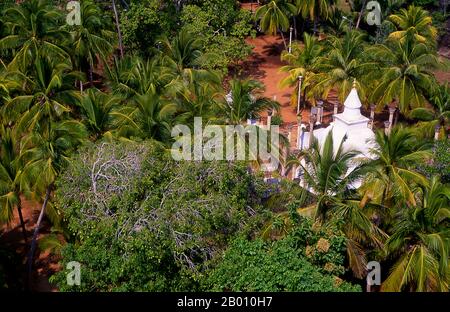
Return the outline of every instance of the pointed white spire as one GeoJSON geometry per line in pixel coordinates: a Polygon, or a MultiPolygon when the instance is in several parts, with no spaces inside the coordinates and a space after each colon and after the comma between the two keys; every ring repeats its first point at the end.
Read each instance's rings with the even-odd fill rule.
{"type": "Polygon", "coordinates": [[[356,86],[356,78],[353,83],[353,87],[347,98],[344,103],[344,108],[343,117],[348,120],[355,120],[359,119],[364,116],[361,115],[360,109],[362,105],[359,97],[358,94],[356,86]]]}

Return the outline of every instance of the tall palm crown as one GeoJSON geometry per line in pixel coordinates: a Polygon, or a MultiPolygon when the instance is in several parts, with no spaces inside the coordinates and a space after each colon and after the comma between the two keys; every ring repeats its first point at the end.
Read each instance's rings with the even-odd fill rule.
{"type": "Polygon", "coordinates": [[[50,122],[49,128],[49,132],[33,131],[22,140],[22,148],[21,158],[25,162],[24,171],[28,173],[34,182],[34,188],[41,193],[50,185],[54,182],[59,172],[68,164],[70,153],[74,151],[86,138],[86,130],[80,122],[72,120],[57,122],[50,122]]]}
{"type": "Polygon", "coordinates": [[[450,277],[450,268],[449,264],[450,252],[450,233],[449,229],[450,213],[450,189],[439,182],[437,177],[434,177],[429,186],[421,188],[416,192],[417,202],[413,207],[401,209],[399,219],[393,229],[393,233],[387,241],[386,248],[391,258],[397,259],[388,277],[381,286],[383,291],[400,291],[404,290],[415,291],[449,291],[450,277]]]}
{"type": "Polygon", "coordinates": [[[432,24],[432,17],[423,8],[412,5],[407,8],[401,8],[398,14],[389,15],[389,20],[393,22],[397,26],[398,30],[390,34],[388,38],[399,40],[403,43],[414,40],[421,43],[430,44],[433,46],[437,38],[437,29],[432,24]]]}
{"type": "Polygon", "coordinates": [[[283,39],[284,46],[287,48],[286,41],[282,32],[288,30],[289,26],[289,20],[290,16],[296,14],[296,8],[293,4],[286,0],[273,0],[258,8],[255,14],[255,18],[260,19],[260,26],[261,30],[271,35],[275,35],[279,31],[283,39]]]}
{"type": "Polygon", "coordinates": [[[200,66],[204,58],[202,50],[203,45],[201,39],[193,34],[183,29],[171,42],[166,38],[162,41],[163,45],[163,50],[164,54],[180,68],[190,68],[200,66]]]}
{"type": "Polygon", "coordinates": [[[319,43],[316,37],[310,35],[305,32],[304,34],[303,47],[294,43],[292,53],[282,53],[282,60],[287,62],[289,64],[280,68],[280,71],[290,73],[287,77],[280,81],[280,87],[295,86],[295,90],[292,94],[291,98],[292,104],[297,102],[299,84],[298,79],[299,75],[303,77],[302,87],[302,91],[305,91],[312,86],[311,80],[318,71],[317,60],[323,53],[323,48],[319,43]]]}
{"type": "Polygon", "coordinates": [[[398,106],[401,112],[405,115],[411,109],[424,106],[426,99],[426,95],[433,91],[435,84],[435,79],[431,69],[438,67],[440,63],[438,58],[424,43],[416,43],[411,46],[408,42],[403,43],[398,40],[389,40],[385,43],[368,48],[367,54],[373,56],[381,68],[379,73],[373,72],[372,79],[377,79],[377,84],[371,96],[371,100],[377,104],[378,108],[390,103],[395,99],[398,101],[398,106]]]}
{"type": "Polygon", "coordinates": [[[342,39],[335,37],[331,37],[328,42],[329,46],[321,58],[317,58],[317,67],[321,73],[314,76],[314,89],[315,93],[322,93],[322,98],[327,98],[328,94],[333,88],[337,88],[339,101],[343,103],[346,97],[351,90],[356,77],[358,86],[362,98],[365,98],[366,91],[365,89],[366,83],[360,83],[366,80],[365,77],[370,68],[375,65],[371,62],[365,60],[364,53],[364,35],[357,31],[352,31],[346,33],[342,39]]]}
{"type": "Polygon", "coordinates": [[[33,60],[39,57],[47,57],[51,58],[55,61],[63,61],[69,58],[69,54],[64,50],[63,43],[64,39],[68,37],[68,33],[62,30],[59,25],[63,16],[62,13],[50,6],[48,0],[31,0],[23,3],[19,6],[14,6],[4,11],[4,18],[5,24],[8,30],[8,35],[0,40],[0,49],[19,49],[9,65],[10,68],[15,69],[26,70],[33,60]]]}
{"type": "Polygon", "coordinates": [[[155,59],[151,59],[145,60],[138,56],[130,57],[128,56],[120,60],[115,57],[112,66],[108,66],[107,69],[108,83],[114,94],[124,99],[130,99],[136,96],[145,94],[149,92],[153,89],[159,94],[163,94],[165,92],[166,88],[177,76],[170,68],[165,67],[160,64],[159,60],[155,59]]]}
{"type": "Polygon", "coordinates": [[[115,36],[114,32],[108,30],[109,25],[108,20],[103,17],[100,9],[95,3],[90,0],[81,2],[81,25],[75,25],[71,27],[72,32],[71,33],[72,37],[71,44],[73,48],[72,51],[74,58],[74,64],[77,64],[77,68],[81,70],[86,64],[80,64],[83,62],[87,61],[89,69],[90,79],[92,84],[92,73],[94,66],[97,62],[97,56],[101,58],[103,61],[112,53],[115,36]]]}
{"type": "Polygon", "coordinates": [[[10,128],[2,125],[0,129],[0,222],[4,222],[9,223],[13,218],[13,212],[15,208],[17,208],[20,222],[25,240],[26,242],[26,232],[21,207],[21,198],[20,196],[27,192],[27,180],[22,170],[23,164],[20,160],[20,152],[18,143],[13,134],[13,130],[10,128]]]}
{"type": "Polygon", "coordinates": [[[21,130],[32,129],[39,123],[45,128],[50,120],[56,120],[62,118],[63,115],[71,111],[71,106],[75,106],[76,102],[79,98],[79,93],[74,90],[75,81],[80,78],[79,74],[72,71],[71,65],[67,63],[54,63],[44,58],[40,58],[33,61],[33,68],[32,77],[26,79],[25,95],[21,95],[17,96],[7,103],[4,108],[6,115],[13,120],[18,120],[18,126],[21,130]]]}
{"type": "Polygon", "coordinates": [[[160,96],[153,87],[148,93],[137,96],[134,100],[114,114],[119,118],[119,128],[118,130],[119,136],[128,137],[137,137],[145,139],[151,139],[165,143],[169,143],[171,138],[171,127],[176,123],[175,114],[179,109],[177,104],[169,101],[160,96]]]}
{"type": "MultiPolygon", "coordinates": [[[[431,157],[431,154],[426,143],[419,141],[412,130],[398,126],[393,128],[388,136],[382,129],[376,131],[375,139],[376,147],[371,151],[376,159],[369,165],[373,168],[366,176],[365,183],[360,190],[373,202],[391,208],[404,204],[411,205],[416,204],[413,187],[417,185],[427,185],[428,183],[425,177],[413,170],[416,165],[423,162],[431,157]]],[[[389,215],[392,211],[387,212],[389,215]]]]}
{"type": "Polygon", "coordinates": [[[450,86],[448,82],[439,86],[438,86],[430,97],[429,100],[433,107],[431,108],[425,108],[427,107],[413,109],[410,113],[410,117],[421,121],[417,125],[420,132],[431,138],[434,135],[436,126],[440,126],[443,138],[447,138],[447,129],[450,124],[450,86]]]}
{"type": "Polygon", "coordinates": [[[324,141],[323,145],[319,145],[318,139],[314,138],[311,148],[302,154],[303,161],[298,161],[297,164],[301,166],[306,186],[317,196],[316,217],[322,219],[327,219],[334,203],[351,192],[352,184],[361,179],[365,169],[363,165],[358,165],[356,157],[360,153],[354,150],[350,151],[344,151],[343,145],[345,138],[339,143],[338,149],[335,149],[331,130],[324,141]],[[354,165],[353,171],[348,169],[354,165]]]}
{"type": "Polygon", "coordinates": [[[331,6],[337,1],[333,0],[293,0],[296,5],[298,13],[302,14],[304,18],[308,17],[312,20],[316,20],[318,17],[322,17],[326,19],[330,16],[331,12],[331,6]]]}
{"type": "Polygon", "coordinates": [[[280,104],[262,96],[263,84],[258,81],[249,79],[242,80],[234,79],[230,81],[230,93],[226,96],[226,100],[222,104],[222,113],[225,117],[227,123],[232,124],[240,124],[248,119],[258,118],[262,112],[268,109],[278,109],[280,104]]]}
{"type": "Polygon", "coordinates": [[[97,89],[89,88],[83,96],[79,104],[82,121],[86,127],[93,139],[97,139],[106,134],[111,135],[109,131],[115,128],[117,124],[117,117],[114,113],[118,110],[120,99],[116,96],[105,93],[97,89]]]}
{"type": "Polygon", "coordinates": [[[187,85],[196,81],[206,81],[217,84],[220,84],[221,78],[217,72],[205,69],[205,65],[211,57],[215,57],[215,55],[209,53],[205,53],[202,48],[203,47],[201,39],[186,30],[182,30],[170,41],[166,38],[163,39],[162,59],[161,64],[171,70],[177,76],[176,78],[177,82],[186,86],[187,85]]]}

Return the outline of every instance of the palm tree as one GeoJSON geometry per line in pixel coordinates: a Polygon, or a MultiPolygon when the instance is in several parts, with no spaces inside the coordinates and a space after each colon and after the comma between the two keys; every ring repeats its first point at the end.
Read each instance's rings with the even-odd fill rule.
{"type": "Polygon", "coordinates": [[[331,13],[331,9],[332,5],[336,2],[333,0],[296,0],[297,12],[305,18],[309,17],[314,23],[314,34],[317,34],[317,24],[320,17],[328,19],[331,13]]]}
{"type": "Polygon", "coordinates": [[[303,79],[302,86],[303,100],[305,100],[307,89],[311,87],[311,80],[318,71],[317,68],[317,59],[323,54],[323,48],[319,43],[316,37],[310,35],[305,32],[304,34],[303,47],[296,44],[293,45],[292,53],[283,53],[281,58],[289,64],[280,68],[280,71],[289,73],[289,76],[280,81],[280,87],[294,86],[296,90],[292,93],[291,100],[292,104],[297,103],[298,97],[298,87],[299,89],[298,77],[302,75],[303,79]]]}
{"type": "Polygon", "coordinates": [[[17,50],[13,59],[8,66],[12,69],[18,69],[25,71],[34,60],[43,57],[48,57],[55,61],[63,61],[69,59],[69,56],[62,45],[65,38],[69,35],[59,27],[59,23],[62,18],[62,13],[56,10],[45,0],[30,0],[9,8],[3,12],[5,24],[9,31],[8,35],[0,39],[0,50],[13,49],[17,50]]]}
{"type": "Polygon", "coordinates": [[[93,84],[93,72],[98,56],[106,65],[106,58],[113,52],[113,45],[114,33],[106,28],[108,25],[105,18],[102,18],[102,12],[96,4],[90,0],[81,2],[81,25],[77,25],[73,26],[72,37],[70,42],[72,47],[71,51],[74,57],[73,63],[78,65],[76,66],[80,71],[84,66],[83,62],[87,62],[90,83],[93,84]]]}
{"type": "Polygon", "coordinates": [[[137,137],[145,139],[151,139],[168,144],[171,139],[171,127],[176,121],[174,117],[179,108],[177,104],[166,100],[156,93],[155,88],[151,88],[148,93],[137,96],[134,100],[127,103],[127,105],[117,112],[113,113],[119,118],[119,123],[118,134],[122,137],[137,137]]]}
{"type": "Polygon", "coordinates": [[[121,58],[124,58],[124,50],[122,37],[120,25],[119,17],[117,9],[115,2],[115,0],[112,0],[112,7],[114,12],[116,28],[117,29],[119,45],[120,55],[121,58]]]}
{"type": "Polygon", "coordinates": [[[114,94],[125,100],[148,93],[153,89],[159,94],[165,94],[166,92],[175,93],[183,89],[183,84],[178,81],[178,76],[171,68],[161,65],[159,60],[156,58],[144,60],[138,56],[131,57],[127,56],[121,60],[115,58],[111,67],[107,67],[107,71],[108,83],[114,94]]]}
{"type": "Polygon", "coordinates": [[[404,290],[415,291],[449,291],[450,275],[449,257],[450,243],[450,232],[448,228],[450,212],[450,189],[439,182],[438,177],[434,177],[429,186],[420,188],[416,193],[417,202],[413,207],[401,209],[399,219],[393,228],[392,234],[385,245],[389,258],[397,259],[387,278],[382,285],[382,291],[400,291],[404,290]]]}
{"type": "Polygon", "coordinates": [[[84,127],[80,122],[73,120],[67,120],[58,122],[49,121],[46,131],[37,131],[41,129],[35,129],[22,140],[21,154],[20,159],[24,161],[24,166],[23,170],[29,178],[29,181],[33,181],[31,188],[38,194],[45,194],[43,197],[43,204],[33,234],[30,250],[28,257],[28,271],[31,278],[31,272],[37,239],[42,221],[45,214],[49,216],[54,223],[57,223],[59,217],[56,212],[51,210],[46,212],[51,196],[56,178],[61,171],[68,163],[70,154],[83,142],[86,137],[86,131],[84,127]]]}
{"type": "Polygon", "coordinates": [[[180,69],[189,68],[200,67],[205,60],[205,56],[202,50],[202,40],[197,36],[183,29],[171,41],[166,37],[161,40],[162,44],[162,50],[165,56],[172,60],[176,67],[180,69]]]}
{"type": "Polygon", "coordinates": [[[21,91],[25,78],[23,74],[19,72],[6,70],[5,66],[2,64],[0,67],[0,111],[2,106],[10,100],[16,93],[21,91]]]}
{"type": "Polygon", "coordinates": [[[260,28],[265,32],[271,35],[275,35],[279,31],[282,36],[285,48],[287,49],[287,47],[283,32],[288,30],[289,26],[289,16],[296,14],[296,8],[293,4],[286,0],[273,0],[258,8],[256,12],[256,18],[260,19],[260,28]]]}
{"type": "Polygon", "coordinates": [[[416,200],[414,194],[414,188],[416,185],[425,186],[429,184],[426,178],[413,170],[418,163],[422,163],[431,157],[431,154],[427,144],[418,140],[411,129],[398,126],[392,129],[390,134],[388,135],[381,129],[376,132],[375,137],[376,148],[371,151],[375,158],[370,165],[373,168],[367,174],[363,185],[360,190],[364,195],[364,201],[368,200],[387,208],[383,213],[387,213],[384,224],[388,226],[394,212],[391,208],[405,204],[409,206],[416,206],[416,200]]]}
{"type": "Polygon", "coordinates": [[[221,110],[227,124],[237,125],[247,121],[247,119],[254,119],[259,117],[260,113],[268,109],[273,109],[278,110],[280,105],[276,102],[262,96],[262,92],[264,87],[263,84],[258,81],[249,79],[242,80],[236,79],[230,80],[230,91],[221,106],[221,110]]]}
{"type": "Polygon", "coordinates": [[[13,132],[11,128],[2,125],[0,129],[0,201],[1,205],[0,216],[0,221],[10,223],[13,217],[13,211],[15,207],[17,209],[25,243],[27,243],[27,235],[25,227],[25,223],[23,218],[21,196],[25,193],[23,188],[26,188],[25,177],[22,169],[23,165],[19,158],[19,151],[18,140],[13,136],[13,132]]]}
{"type": "MultiPolygon", "coordinates": [[[[399,109],[403,114],[407,114],[409,110],[423,106],[426,99],[426,94],[433,92],[435,85],[435,79],[431,69],[438,67],[440,63],[436,55],[430,52],[429,48],[423,43],[416,43],[411,47],[406,43],[402,43],[400,40],[396,41],[391,40],[385,44],[377,45],[367,49],[367,54],[373,56],[381,69],[378,73],[374,70],[372,74],[380,76],[376,86],[371,95],[371,101],[376,103],[379,109],[390,103],[393,99],[397,99],[399,109]]],[[[379,77],[371,77],[374,79],[379,77]]]]}
{"type": "Polygon", "coordinates": [[[95,140],[104,135],[111,136],[111,132],[117,125],[117,116],[113,114],[118,110],[120,99],[116,96],[105,93],[97,89],[91,88],[84,94],[79,104],[82,122],[84,123],[92,138],[95,140]]]}
{"type": "Polygon", "coordinates": [[[443,136],[441,137],[446,138],[447,136],[447,128],[450,122],[450,87],[448,83],[441,85],[435,90],[434,94],[430,97],[430,101],[433,106],[433,109],[427,108],[416,108],[411,111],[409,117],[422,121],[417,124],[421,134],[425,133],[428,137],[432,137],[434,134],[436,126],[440,126],[443,136]]]}
{"type": "Polygon", "coordinates": [[[428,44],[434,47],[436,43],[437,35],[437,30],[433,25],[432,17],[428,13],[427,11],[418,6],[411,5],[406,9],[402,8],[398,14],[389,15],[389,20],[393,22],[397,27],[398,30],[389,35],[389,39],[398,40],[404,44],[408,42],[416,41],[421,43],[428,44]]]}
{"type": "Polygon", "coordinates": [[[333,140],[332,132],[330,131],[321,147],[316,137],[314,138],[311,148],[301,153],[300,157],[291,160],[291,164],[295,164],[301,167],[304,181],[303,183],[306,188],[318,198],[314,208],[315,218],[324,221],[330,218],[336,203],[346,195],[351,193],[352,186],[356,181],[360,180],[365,171],[365,166],[356,164],[356,158],[360,153],[357,151],[344,151],[343,144],[345,138],[341,141],[339,146],[336,149],[333,140]],[[352,165],[356,165],[353,170],[349,170],[352,165]]]}
{"type": "Polygon", "coordinates": [[[322,56],[316,60],[319,73],[313,77],[314,82],[310,82],[315,85],[312,90],[315,94],[321,94],[322,98],[327,98],[330,91],[335,87],[338,92],[338,99],[342,104],[351,90],[355,79],[357,79],[358,89],[361,93],[361,97],[365,98],[367,85],[364,81],[367,74],[375,64],[364,59],[364,35],[357,31],[352,31],[346,33],[342,39],[335,37],[331,37],[327,43],[329,47],[322,56]]]}
{"type": "Polygon", "coordinates": [[[219,118],[217,117],[220,105],[219,102],[223,95],[222,87],[206,82],[200,82],[194,81],[193,83],[179,91],[174,98],[174,99],[178,104],[180,112],[178,116],[179,120],[194,125],[194,117],[201,117],[209,122],[219,118]]]}
{"type": "Polygon", "coordinates": [[[289,166],[294,164],[301,167],[303,180],[301,185],[315,195],[315,204],[298,210],[301,215],[312,216],[323,224],[333,221],[342,220],[342,228],[347,238],[347,249],[348,259],[355,276],[362,278],[365,273],[366,258],[363,249],[363,244],[381,247],[386,234],[373,224],[364,209],[367,205],[361,205],[358,194],[354,189],[354,185],[363,178],[369,168],[366,164],[358,159],[359,152],[354,150],[345,151],[343,145],[345,138],[340,142],[338,148],[334,144],[331,130],[321,146],[315,137],[311,148],[302,152],[298,158],[289,160],[289,166]]]}
{"type": "Polygon", "coordinates": [[[201,40],[192,33],[182,29],[172,41],[170,41],[166,38],[162,38],[162,65],[172,70],[178,77],[179,82],[186,86],[196,80],[208,81],[212,83],[219,84],[221,83],[221,78],[218,73],[204,68],[209,59],[216,56],[202,51],[203,44],[201,40]]]}
{"type": "Polygon", "coordinates": [[[50,61],[44,58],[34,59],[32,77],[26,79],[25,95],[19,95],[15,97],[4,106],[5,116],[11,120],[17,120],[18,132],[33,129],[39,122],[41,127],[48,125],[50,120],[55,120],[63,117],[63,115],[71,111],[71,106],[74,107],[79,99],[79,92],[74,90],[75,81],[80,80],[80,74],[72,71],[72,66],[65,62],[54,64],[50,61]]]}

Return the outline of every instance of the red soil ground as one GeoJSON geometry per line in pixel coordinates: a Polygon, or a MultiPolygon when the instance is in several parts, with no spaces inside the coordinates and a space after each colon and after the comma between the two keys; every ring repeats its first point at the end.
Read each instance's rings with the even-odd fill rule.
{"type": "MultiPolygon", "coordinates": [[[[18,266],[16,276],[11,277],[21,281],[20,284],[25,285],[27,281],[26,274],[26,261],[29,249],[29,245],[40,210],[40,205],[23,199],[22,206],[22,211],[28,238],[28,245],[25,245],[17,211],[18,210],[14,210],[14,218],[9,226],[4,226],[0,228],[0,245],[12,251],[16,251],[23,261],[18,266]]],[[[56,288],[49,283],[48,278],[59,269],[59,260],[57,256],[51,254],[47,251],[41,251],[38,249],[35,255],[35,260],[33,268],[33,275],[31,287],[31,291],[56,291],[56,288]]],[[[51,226],[48,220],[44,219],[37,242],[50,233],[51,226]]]]}

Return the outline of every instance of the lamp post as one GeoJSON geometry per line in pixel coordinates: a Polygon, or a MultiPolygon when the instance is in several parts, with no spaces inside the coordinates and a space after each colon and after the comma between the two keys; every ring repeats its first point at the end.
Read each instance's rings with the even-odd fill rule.
{"type": "Polygon", "coordinates": [[[384,123],[385,129],[385,133],[386,135],[390,135],[391,128],[390,127],[391,124],[390,121],[385,121],[384,123]]]}
{"type": "Polygon", "coordinates": [[[373,104],[371,104],[370,107],[370,120],[368,125],[369,129],[371,129],[372,130],[374,126],[375,108],[376,106],[373,104]]]}
{"type": "Polygon", "coordinates": [[[389,107],[389,124],[390,122],[389,127],[390,129],[388,130],[391,130],[393,124],[393,120],[394,114],[396,110],[396,108],[394,107],[389,107]]]}
{"type": "Polygon", "coordinates": [[[298,91],[297,108],[297,115],[299,114],[301,101],[301,92],[303,76],[299,76],[298,78],[299,82],[298,87],[298,91]]]}
{"type": "Polygon", "coordinates": [[[291,53],[292,51],[292,39],[293,27],[290,27],[290,32],[289,45],[288,52],[291,53]]]}
{"type": "Polygon", "coordinates": [[[323,102],[322,100],[318,100],[317,103],[317,123],[320,124],[322,123],[323,113],[323,102]]]}
{"type": "Polygon", "coordinates": [[[335,119],[335,115],[339,114],[338,113],[338,102],[336,102],[334,103],[333,112],[333,122],[335,119]]]}
{"type": "Polygon", "coordinates": [[[287,137],[289,144],[290,147],[292,136],[292,125],[289,125],[288,128],[288,135],[287,137]]]}
{"type": "Polygon", "coordinates": [[[300,113],[298,116],[297,114],[297,149],[301,150],[301,145],[300,145],[302,133],[302,117],[300,113]]]}
{"type": "Polygon", "coordinates": [[[376,106],[375,104],[371,104],[370,107],[370,111],[371,109],[370,114],[370,119],[373,120],[374,120],[375,114],[375,110],[376,106]]]}
{"type": "Polygon", "coordinates": [[[312,107],[310,113],[310,124],[309,141],[309,148],[311,148],[313,140],[313,136],[314,124],[316,120],[317,110],[317,108],[316,107],[312,107]]]}
{"type": "Polygon", "coordinates": [[[268,110],[267,125],[267,130],[270,130],[271,124],[271,120],[273,112],[273,110],[271,109],[268,110]]]}

